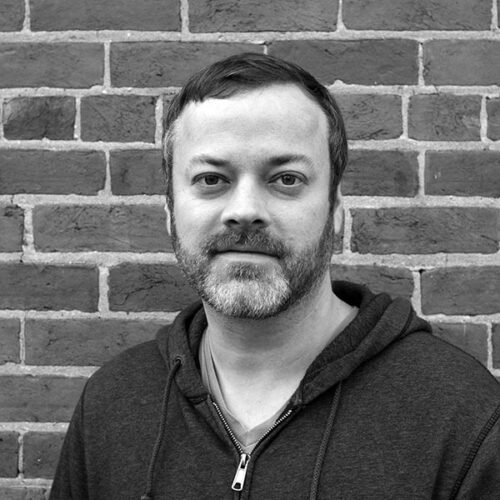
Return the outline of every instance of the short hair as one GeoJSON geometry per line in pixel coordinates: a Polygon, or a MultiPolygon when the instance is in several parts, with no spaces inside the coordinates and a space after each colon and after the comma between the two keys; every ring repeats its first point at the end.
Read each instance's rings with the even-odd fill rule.
{"type": "Polygon", "coordinates": [[[250,90],[276,84],[294,84],[303,90],[317,102],[327,117],[329,132],[328,138],[331,173],[330,190],[330,202],[333,207],[335,192],[340,181],[347,162],[347,140],[344,123],[338,106],[329,91],[308,72],[297,65],[272,56],[256,53],[241,53],[226,58],[206,67],[191,77],[171,102],[164,121],[163,154],[162,164],[166,179],[167,203],[171,210],[173,206],[172,175],[175,125],[183,110],[191,102],[201,102],[208,98],[226,99],[239,92],[250,90]]]}

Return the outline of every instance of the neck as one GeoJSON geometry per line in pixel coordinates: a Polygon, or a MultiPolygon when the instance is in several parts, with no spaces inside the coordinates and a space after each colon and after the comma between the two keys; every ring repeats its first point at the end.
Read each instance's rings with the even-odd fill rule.
{"type": "Polygon", "coordinates": [[[332,291],[328,273],[316,289],[285,311],[273,317],[259,320],[242,319],[223,316],[205,304],[208,323],[207,334],[210,339],[214,358],[218,371],[234,380],[251,378],[255,382],[261,379],[267,382],[271,381],[288,380],[292,377],[301,379],[308,366],[334,336],[339,333],[339,328],[352,312],[352,308],[341,300],[332,291]]]}

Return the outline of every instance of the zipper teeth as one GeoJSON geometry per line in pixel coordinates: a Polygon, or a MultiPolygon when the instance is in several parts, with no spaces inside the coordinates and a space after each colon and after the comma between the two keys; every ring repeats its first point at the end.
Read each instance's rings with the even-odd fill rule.
{"type": "Polygon", "coordinates": [[[292,413],[292,409],[289,409],[286,413],[276,420],[274,424],[264,433],[256,444],[255,447],[256,447],[280,424],[292,413]]]}
{"type": "Polygon", "coordinates": [[[215,401],[212,400],[212,403],[216,410],[223,424],[231,439],[233,443],[236,447],[241,456],[244,452],[239,442],[231,429],[218,405],[215,401]]]}
{"type": "MultiPolygon", "coordinates": [[[[225,428],[234,444],[241,455],[245,453],[242,448],[239,442],[231,429],[217,403],[212,400],[212,403],[216,410],[223,423],[225,428]]],[[[276,420],[274,424],[264,433],[255,445],[254,449],[279,425],[287,418],[289,417],[293,410],[289,409],[286,413],[276,420]]],[[[251,458],[251,453],[247,453],[248,457],[251,458]]]]}

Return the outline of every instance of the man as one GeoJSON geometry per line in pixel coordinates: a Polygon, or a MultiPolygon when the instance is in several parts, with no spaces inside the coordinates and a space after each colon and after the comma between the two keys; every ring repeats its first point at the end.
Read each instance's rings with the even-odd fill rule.
{"type": "Polygon", "coordinates": [[[326,89],[301,68],[269,56],[244,53],[216,63],[193,77],[175,98],[166,117],[165,162],[169,227],[177,259],[202,301],[186,309],[152,341],[126,351],[98,371],[87,384],[70,425],[51,493],[51,499],[345,499],[496,499],[500,497],[500,386],[476,360],[431,335],[429,326],[414,314],[408,301],[373,294],[361,286],[331,281],[329,268],[334,236],[343,222],[339,184],[346,161],[346,137],[339,110],[326,89]]]}

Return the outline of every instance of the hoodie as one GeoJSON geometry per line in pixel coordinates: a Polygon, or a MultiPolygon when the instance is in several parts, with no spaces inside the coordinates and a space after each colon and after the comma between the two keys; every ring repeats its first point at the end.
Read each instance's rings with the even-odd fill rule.
{"type": "Polygon", "coordinates": [[[417,317],[408,301],[370,293],[366,288],[344,282],[333,282],[333,291],[344,301],[359,308],[358,316],[315,358],[281,416],[248,456],[241,453],[221,414],[201,380],[198,363],[198,347],[207,322],[200,302],[179,313],[173,324],[160,330],[156,339],[129,349],[102,367],[89,379],[70,423],[50,496],[50,500],[203,499],[337,499],[341,500],[414,499],[450,499],[491,500],[500,498],[500,385],[477,360],[432,335],[428,324],[417,317]]]}

